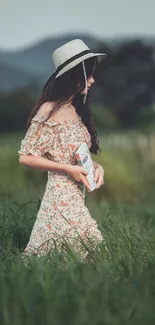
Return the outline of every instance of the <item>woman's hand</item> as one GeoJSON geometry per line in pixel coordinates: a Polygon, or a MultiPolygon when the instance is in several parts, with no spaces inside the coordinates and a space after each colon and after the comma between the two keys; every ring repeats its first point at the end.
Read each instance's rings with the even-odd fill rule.
{"type": "Polygon", "coordinates": [[[76,166],[70,165],[67,170],[68,173],[74,180],[78,182],[82,182],[87,188],[89,190],[91,190],[89,182],[86,176],[88,175],[88,172],[83,168],[85,167],[74,165],[76,166]]]}
{"type": "Polygon", "coordinates": [[[104,184],[104,170],[102,166],[100,165],[98,165],[94,170],[94,177],[96,184],[96,189],[97,189],[102,185],[104,184]]]}

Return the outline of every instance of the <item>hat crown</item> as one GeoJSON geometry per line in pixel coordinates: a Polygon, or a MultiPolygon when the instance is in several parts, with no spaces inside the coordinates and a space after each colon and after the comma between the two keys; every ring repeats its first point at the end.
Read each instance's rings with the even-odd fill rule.
{"type": "Polygon", "coordinates": [[[66,43],[60,47],[58,48],[54,51],[52,56],[54,64],[56,69],[62,64],[69,59],[74,56],[86,50],[90,50],[88,46],[81,40],[80,39],[76,39],[66,43]]]}

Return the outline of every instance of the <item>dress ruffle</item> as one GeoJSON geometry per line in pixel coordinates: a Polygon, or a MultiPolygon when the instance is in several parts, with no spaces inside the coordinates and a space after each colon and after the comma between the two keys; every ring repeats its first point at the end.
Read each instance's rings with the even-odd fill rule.
{"type": "Polygon", "coordinates": [[[35,156],[42,156],[42,157],[48,152],[49,152],[51,146],[52,146],[54,139],[54,134],[53,129],[51,126],[57,125],[57,122],[53,121],[51,121],[49,126],[49,122],[43,121],[46,117],[38,116],[34,116],[36,117],[32,118],[30,126],[27,131],[24,138],[21,142],[21,146],[19,152],[18,150],[18,154],[26,155],[31,154],[35,156]]]}

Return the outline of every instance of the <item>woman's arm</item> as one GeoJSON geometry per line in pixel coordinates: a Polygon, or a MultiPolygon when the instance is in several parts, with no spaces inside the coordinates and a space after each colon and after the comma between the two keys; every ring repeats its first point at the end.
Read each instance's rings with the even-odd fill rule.
{"type": "Polygon", "coordinates": [[[95,169],[94,172],[94,177],[96,184],[96,189],[97,189],[102,185],[104,184],[104,170],[102,166],[102,165],[99,164],[93,161],[94,169],[95,169]]]}
{"type": "Polygon", "coordinates": [[[20,155],[19,159],[19,163],[22,165],[32,168],[37,169],[43,171],[56,171],[66,173],[73,178],[74,178],[75,181],[82,182],[90,191],[90,185],[86,177],[87,173],[83,167],[81,166],[63,163],[55,162],[40,156],[26,155],[20,155]]]}
{"type": "Polygon", "coordinates": [[[19,159],[19,163],[22,165],[35,169],[43,171],[55,171],[64,172],[68,172],[70,165],[56,162],[50,160],[43,157],[30,155],[20,155],[19,159]]]}

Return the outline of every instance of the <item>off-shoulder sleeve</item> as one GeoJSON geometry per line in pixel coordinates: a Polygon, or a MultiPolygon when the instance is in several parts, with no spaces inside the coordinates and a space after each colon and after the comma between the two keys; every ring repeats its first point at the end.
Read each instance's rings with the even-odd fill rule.
{"type": "Polygon", "coordinates": [[[39,123],[42,121],[42,117],[38,116],[37,116],[32,119],[32,120],[30,125],[21,143],[20,149],[17,154],[28,155],[30,154],[36,156],[41,156],[43,157],[49,150],[52,145],[54,139],[52,138],[54,137],[53,130],[52,126],[48,125],[49,124],[45,122],[39,123]]]}

